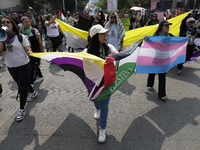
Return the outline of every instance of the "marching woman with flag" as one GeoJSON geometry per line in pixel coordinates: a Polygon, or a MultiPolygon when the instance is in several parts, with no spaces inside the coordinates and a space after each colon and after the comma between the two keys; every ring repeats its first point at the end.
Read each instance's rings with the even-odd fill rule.
{"type": "Polygon", "coordinates": [[[46,15],[46,17],[47,21],[45,21],[45,25],[47,30],[47,37],[49,38],[47,38],[49,46],[50,52],[56,52],[56,48],[59,52],[63,52],[62,47],[62,40],[60,34],[61,33],[65,38],[65,36],[61,29],[60,29],[59,25],[57,21],[55,21],[56,17],[54,15],[54,17],[50,14],[46,15]]]}
{"type": "MultiPolygon", "coordinates": [[[[104,29],[101,25],[97,24],[92,27],[89,32],[90,32],[91,39],[84,50],[84,52],[86,52],[97,56],[103,59],[106,59],[107,56],[111,54],[115,54],[118,53],[118,52],[113,45],[109,44],[106,44],[106,37],[107,37],[106,33],[107,33],[111,30],[107,29],[104,29]]],[[[94,117],[96,119],[100,119],[99,132],[98,141],[101,143],[105,142],[106,138],[106,130],[105,130],[107,123],[108,111],[108,107],[110,99],[110,97],[109,97],[105,99],[94,103],[96,110],[94,117]]]]}
{"type": "MultiPolygon", "coordinates": [[[[158,74],[159,78],[158,96],[160,99],[165,101],[167,99],[166,92],[166,73],[160,73],[158,74]]],[[[155,36],[173,36],[172,34],[168,33],[169,31],[169,25],[172,25],[172,23],[170,23],[166,20],[164,20],[160,22],[159,25],[158,29],[154,35],[155,36]]],[[[147,82],[147,86],[149,91],[153,90],[154,83],[155,77],[155,73],[151,74],[149,74],[147,82]]]]}

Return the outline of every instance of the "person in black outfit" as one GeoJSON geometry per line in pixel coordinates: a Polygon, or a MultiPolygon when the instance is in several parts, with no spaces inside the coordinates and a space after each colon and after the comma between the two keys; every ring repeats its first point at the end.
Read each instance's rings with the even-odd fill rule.
{"type": "Polygon", "coordinates": [[[155,13],[153,13],[146,23],[146,25],[144,26],[155,25],[159,23],[159,22],[157,18],[157,14],[155,13]]]}
{"type": "MultiPolygon", "coordinates": [[[[193,55],[194,50],[195,52],[195,48],[194,39],[198,37],[197,31],[200,30],[196,27],[195,23],[195,19],[190,16],[194,13],[191,11],[192,12],[188,14],[182,21],[180,28],[180,36],[183,37],[190,37],[188,41],[188,43],[186,53],[186,62],[187,60],[188,62],[193,55]]],[[[178,70],[177,75],[180,75],[182,73],[183,63],[179,64],[178,63],[177,68],[178,70]]]]}
{"type": "MultiPolygon", "coordinates": [[[[166,73],[160,73],[158,74],[159,78],[158,96],[161,100],[165,100],[167,99],[166,92],[166,73]]],[[[173,36],[172,34],[168,33],[169,31],[169,25],[172,25],[172,23],[167,22],[169,21],[164,20],[160,22],[159,25],[158,29],[154,35],[155,36],[173,36]]],[[[149,91],[151,91],[153,89],[155,77],[155,74],[149,74],[147,81],[147,86],[149,91]]]]}
{"type": "MultiPolygon", "coordinates": [[[[98,24],[99,24],[104,27],[105,17],[105,16],[101,8],[99,7],[100,14],[100,18],[96,24],[98,24]]],[[[95,23],[94,25],[95,19],[92,15],[88,23],[88,32],[92,26],[95,25],[95,23]]],[[[90,35],[89,34],[88,37],[88,43],[91,39],[90,35]]]]}
{"type": "MultiPolygon", "coordinates": [[[[30,26],[30,21],[28,17],[27,17],[22,20],[22,25],[25,27],[22,30],[22,34],[26,35],[28,37],[31,47],[32,52],[44,52],[43,46],[39,31],[37,29],[30,26]]],[[[30,57],[31,69],[31,83],[33,86],[34,82],[41,82],[43,79],[44,81],[42,73],[40,69],[40,63],[41,59],[40,58],[30,57]]]]}

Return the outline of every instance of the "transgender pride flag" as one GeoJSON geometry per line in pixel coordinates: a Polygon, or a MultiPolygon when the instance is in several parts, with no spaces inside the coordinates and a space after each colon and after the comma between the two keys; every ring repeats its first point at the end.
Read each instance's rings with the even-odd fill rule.
{"type": "Polygon", "coordinates": [[[181,63],[184,63],[186,58],[186,49],[187,45],[188,37],[176,37],[156,36],[147,36],[145,41],[141,48],[139,53],[138,56],[136,66],[136,73],[165,73],[169,70],[174,66],[181,63]]]}

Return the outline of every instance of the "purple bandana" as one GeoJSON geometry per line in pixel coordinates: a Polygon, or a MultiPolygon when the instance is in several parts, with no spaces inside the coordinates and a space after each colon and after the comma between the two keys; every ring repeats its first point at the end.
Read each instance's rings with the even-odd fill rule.
{"type": "Polygon", "coordinates": [[[16,33],[14,32],[10,33],[8,33],[8,37],[6,41],[5,40],[5,44],[11,44],[14,40],[16,33]]]}

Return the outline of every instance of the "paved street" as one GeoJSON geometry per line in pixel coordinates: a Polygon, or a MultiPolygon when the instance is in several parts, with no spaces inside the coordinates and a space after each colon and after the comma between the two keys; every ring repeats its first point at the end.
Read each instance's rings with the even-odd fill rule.
{"type": "MultiPolygon", "coordinates": [[[[103,144],[99,144],[97,140],[97,130],[98,122],[93,117],[95,109],[94,104],[87,99],[87,91],[83,83],[76,75],[71,72],[65,72],[59,67],[42,59],[41,69],[44,76],[44,81],[40,83],[35,83],[34,88],[39,92],[38,96],[34,101],[27,103],[26,110],[27,112],[25,118],[20,122],[16,122],[15,119],[20,103],[15,100],[17,93],[17,86],[9,74],[7,69],[4,65],[0,72],[0,82],[3,86],[3,92],[0,98],[0,150],[69,150],[162,150],[199,150],[200,148],[200,63],[200,58],[195,61],[187,63],[184,66],[182,75],[178,76],[176,67],[172,68],[167,74],[167,85],[166,89],[168,98],[167,102],[163,102],[157,98],[158,84],[158,76],[156,76],[154,91],[147,91],[146,84],[148,74],[133,74],[112,96],[110,102],[107,130],[107,141],[103,144]]],[[[1,65],[4,60],[0,60],[1,65]]]]}

